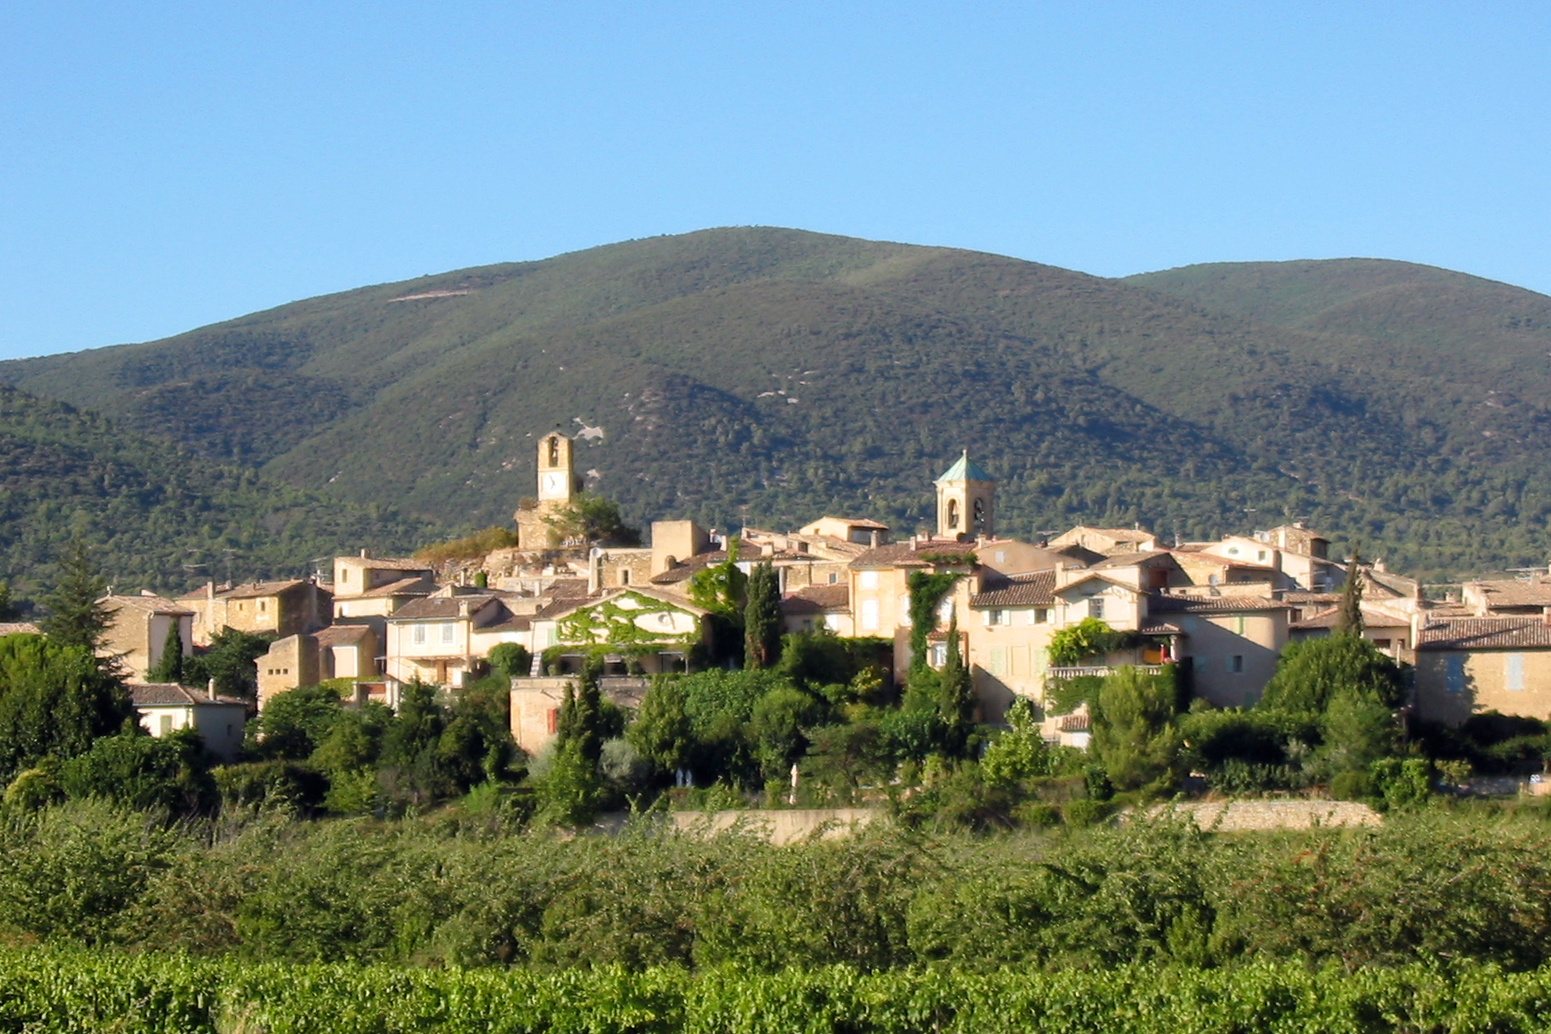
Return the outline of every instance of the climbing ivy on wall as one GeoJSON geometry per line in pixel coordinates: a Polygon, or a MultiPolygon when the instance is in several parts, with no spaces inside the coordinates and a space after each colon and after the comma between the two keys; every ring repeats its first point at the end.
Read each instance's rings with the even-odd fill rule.
{"type": "Polygon", "coordinates": [[[558,632],[561,642],[569,644],[608,644],[614,646],[671,644],[691,645],[698,641],[698,633],[653,632],[637,623],[637,619],[656,614],[682,614],[687,612],[672,604],[634,593],[627,593],[577,611],[558,622],[558,632]],[[621,606],[623,600],[630,600],[633,606],[621,606]]]}
{"type": "Polygon", "coordinates": [[[911,626],[910,642],[912,668],[926,664],[927,637],[937,627],[938,609],[941,601],[950,591],[962,574],[957,572],[939,572],[911,571],[907,577],[911,626]]]}

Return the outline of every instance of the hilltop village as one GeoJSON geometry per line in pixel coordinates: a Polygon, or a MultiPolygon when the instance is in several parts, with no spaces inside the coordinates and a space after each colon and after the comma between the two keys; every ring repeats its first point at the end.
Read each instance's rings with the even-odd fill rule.
{"type": "Polygon", "coordinates": [[[1372,564],[1331,557],[1328,539],[1298,523],[1207,542],[1164,544],[1147,530],[1079,527],[1034,544],[997,535],[995,478],[965,453],[936,478],[936,531],[896,538],[887,525],[867,519],[823,516],[792,532],[746,528],[731,542],[684,519],[652,522],[648,546],[621,548],[565,538],[554,518],[579,497],[572,439],[556,432],[538,442],[537,495],[516,511],[516,544],[470,562],[442,565],[362,554],[334,559],[331,582],[313,579],[205,587],[174,600],[147,593],[106,597],[113,623],[104,646],[127,672],[142,723],[155,735],[196,726],[216,755],[234,757],[241,743],[245,703],[150,680],[175,622],[186,653],[228,627],[275,637],[267,655],[257,658],[257,708],[289,689],[347,679],[355,699],[396,706],[402,686],[421,681],[455,692],[468,680],[489,674],[492,650],[517,647],[529,664],[511,679],[511,732],[520,748],[537,753],[554,735],[567,685],[590,657],[602,661],[604,693],[623,705],[639,703],[653,675],[708,667],[718,655],[708,609],[693,598],[697,575],[729,564],[745,572],[768,563],[778,581],[783,631],[872,640],[888,680],[913,664],[912,574],[944,575],[934,626],[923,638],[931,667],[947,662],[949,628],[956,628],[972,680],[977,721],[1000,724],[1015,700],[1031,701],[1046,742],[1085,747],[1090,733],[1085,705],[1062,711],[1051,690],[1060,683],[1130,665],[1152,673],[1174,664],[1190,695],[1222,708],[1257,702],[1287,643],[1331,634],[1348,577],[1360,580],[1362,637],[1414,671],[1408,707],[1414,718],[1454,725],[1483,710],[1542,719],[1551,718],[1551,572],[1534,572],[1527,580],[1466,582],[1458,598],[1429,599],[1419,582],[1372,564]],[[1089,656],[1051,658],[1058,635],[1085,622],[1097,622],[1114,632],[1089,656]]]}

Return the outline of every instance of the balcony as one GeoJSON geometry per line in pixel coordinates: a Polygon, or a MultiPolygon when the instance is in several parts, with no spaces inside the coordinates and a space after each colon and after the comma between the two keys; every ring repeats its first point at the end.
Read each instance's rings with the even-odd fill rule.
{"type": "MultiPolygon", "coordinates": [[[[1047,678],[1068,679],[1084,677],[1104,677],[1114,673],[1120,666],[1070,666],[1048,668],[1045,673],[1047,678]]],[[[1130,665],[1142,673],[1152,675],[1160,674],[1163,670],[1164,665],[1130,665]]]]}

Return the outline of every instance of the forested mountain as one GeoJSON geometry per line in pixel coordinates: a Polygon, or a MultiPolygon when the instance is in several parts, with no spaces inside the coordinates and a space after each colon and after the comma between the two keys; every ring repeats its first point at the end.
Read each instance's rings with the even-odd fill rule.
{"type": "Polygon", "coordinates": [[[1551,298],[1448,271],[1381,261],[1213,265],[1114,280],[982,253],[864,241],[783,229],[739,228],[628,242],[537,262],[481,267],[311,299],[159,341],[0,364],[0,379],[101,412],[219,462],[244,464],[330,498],[396,507],[451,530],[508,520],[517,499],[533,490],[533,438],[556,425],[586,435],[579,459],[592,487],[619,499],[634,519],[686,515],[714,525],[795,525],[828,510],[880,517],[907,531],[929,518],[931,479],[966,446],[998,479],[1001,530],[1025,536],[1074,523],[1149,524],[1166,537],[1199,537],[1302,518],[1430,578],[1543,561],[1551,550],[1548,391],[1551,386],[1551,298]]]}
{"type": "Polygon", "coordinates": [[[30,597],[52,580],[54,562],[75,535],[93,547],[103,574],[124,591],[150,588],[181,591],[208,575],[224,579],[229,566],[235,578],[301,576],[312,570],[310,559],[364,546],[398,550],[426,541],[427,526],[375,508],[325,501],[313,493],[271,481],[253,470],[215,464],[166,441],[156,442],[116,427],[101,417],[0,385],[0,580],[13,579],[13,588],[30,597]]]}

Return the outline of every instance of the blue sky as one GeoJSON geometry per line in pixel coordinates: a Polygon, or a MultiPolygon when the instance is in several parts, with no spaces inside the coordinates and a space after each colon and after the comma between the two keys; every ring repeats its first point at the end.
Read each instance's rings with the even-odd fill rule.
{"type": "Polygon", "coordinates": [[[0,45],[0,358],[147,340],[307,296],[474,264],[535,258],[619,240],[728,224],[784,225],[858,236],[983,249],[1111,276],[1214,260],[1379,256],[1442,265],[1551,293],[1551,6],[1543,3],[778,3],[768,4],[278,3],[5,3],[0,45]]]}

